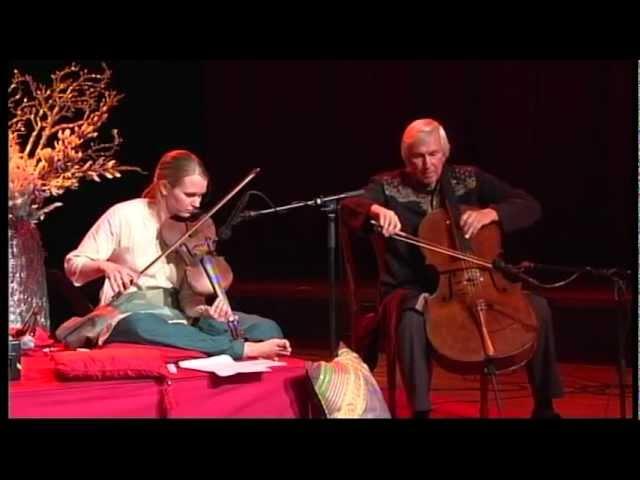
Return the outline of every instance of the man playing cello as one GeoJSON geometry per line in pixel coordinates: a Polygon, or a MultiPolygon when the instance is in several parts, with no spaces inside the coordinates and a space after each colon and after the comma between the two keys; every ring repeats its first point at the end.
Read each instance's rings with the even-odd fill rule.
{"type": "MultiPolygon", "coordinates": [[[[443,205],[441,181],[444,166],[451,150],[444,128],[434,119],[414,120],[406,129],[401,140],[401,152],[405,168],[374,176],[367,185],[364,196],[348,199],[343,202],[344,219],[351,229],[370,232],[370,220],[377,221],[385,238],[401,232],[415,236],[422,220],[431,212],[443,205]]],[[[380,292],[383,299],[402,287],[410,292],[402,306],[397,335],[397,345],[400,367],[405,387],[416,418],[428,418],[431,409],[430,386],[432,375],[432,350],[426,335],[424,305],[437,288],[433,275],[429,276],[420,248],[388,237],[385,242],[384,268],[380,275],[380,292]]],[[[480,208],[461,214],[460,227],[465,238],[470,239],[485,225],[496,222],[505,233],[529,226],[541,217],[541,206],[530,195],[473,166],[449,165],[451,190],[457,202],[480,208]]],[[[532,418],[560,418],[554,409],[552,399],[562,397],[563,391],[557,365],[550,309],[545,299],[527,292],[527,297],[538,321],[538,336],[534,352],[527,365],[528,378],[534,401],[532,418]]]]}

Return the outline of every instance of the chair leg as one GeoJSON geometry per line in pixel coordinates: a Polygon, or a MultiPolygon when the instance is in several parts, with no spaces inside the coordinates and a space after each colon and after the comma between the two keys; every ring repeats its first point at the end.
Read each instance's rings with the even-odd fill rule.
{"type": "Polygon", "coordinates": [[[483,372],[480,377],[480,418],[489,418],[488,399],[488,376],[483,372]]]}

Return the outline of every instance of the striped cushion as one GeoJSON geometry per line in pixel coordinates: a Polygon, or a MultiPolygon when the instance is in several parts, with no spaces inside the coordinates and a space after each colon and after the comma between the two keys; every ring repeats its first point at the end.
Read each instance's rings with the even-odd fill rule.
{"type": "Polygon", "coordinates": [[[329,418],[390,418],[390,414],[380,389],[370,371],[357,354],[341,344],[337,356],[332,362],[306,362],[307,372],[326,415],[329,418]]]}

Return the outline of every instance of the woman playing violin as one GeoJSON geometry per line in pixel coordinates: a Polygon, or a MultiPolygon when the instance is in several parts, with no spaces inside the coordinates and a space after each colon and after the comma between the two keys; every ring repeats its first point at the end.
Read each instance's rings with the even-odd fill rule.
{"type": "MultiPolygon", "coordinates": [[[[205,297],[194,292],[187,280],[187,268],[176,251],[158,261],[141,275],[139,273],[167,248],[161,234],[162,226],[173,221],[187,218],[197,210],[207,189],[209,177],[200,159],[190,152],[183,150],[172,150],[163,155],[156,168],[153,181],[140,198],[119,203],[110,208],[90,230],[77,248],[68,254],[65,260],[65,272],[76,287],[101,276],[105,277],[100,299],[100,306],[117,305],[118,312],[127,312],[113,317],[108,326],[100,332],[97,343],[126,342],[165,345],[200,351],[212,355],[227,354],[236,359],[255,357],[271,358],[290,354],[290,346],[276,322],[263,317],[232,311],[225,297],[218,296],[212,305],[208,305],[205,297]],[[233,337],[227,323],[236,318],[243,333],[242,339],[233,337]]],[[[209,222],[210,235],[215,236],[215,227],[209,222]]]]}
{"type": "MultiPolygon", "coordinates": [[[[401,144],[401,154],[405,164],[405,169],[380,174],[371,179],[362,197],[348,199],[343,202],[346,223],[355,230],[368,231],[371,218],[381,225],[383,235],[389,237],[401,231],[415,236],[422,221],[430,212],[442,207],[441,178],[450,148],[445,131],[437,121],[430,119],[420,119],[411,123],[404,132],[401,144]]],[[[438,287],[436,278],[426,269],[423,254],[417,247],[388,237],[385,243],[384,269],[380,274],[380,294],[384,298],[400,288],[410,291],[403,306],[397,333],[400,370],[416,418],[428,417],[432,406],[429,396],[432,371],[431,348],[426,337],[424,304],[438,287]]],[[[453,193],[458,203],[478,207],[472,211],[465,211],[460,218],[460,227],[465,238],[472,239],[483,226],[496,222],[505,233],[529,226],[541,216],[540,204],[524,191],[515,188],[476,167],[451,164],[449,168],[453,193]]],[[[533,418],[557,418],[551,399],[561,397],[563,392],[557,366],[550,310],[546,301],[542,297],[526,294],[538,320],[538,337],[535,352],[526,366],[534,400],[533,418]]]]}

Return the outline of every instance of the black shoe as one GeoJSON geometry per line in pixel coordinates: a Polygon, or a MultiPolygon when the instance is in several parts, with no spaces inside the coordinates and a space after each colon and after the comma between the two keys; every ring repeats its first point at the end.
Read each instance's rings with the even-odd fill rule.
{"type": "Polygon", "coordinates": [[[562,419],[562,416],[558,414],[555,410],[551,409],[534,409],[531,415],[531,419],[562,419]]]}
{"type": "Polygon", "coordinates": [[[429,419],[430,417],[430,410],[426,411],[418,411],[414,412],[413,418],[416,419],[429,419]]]}

